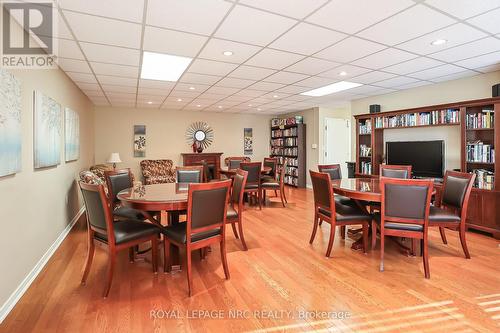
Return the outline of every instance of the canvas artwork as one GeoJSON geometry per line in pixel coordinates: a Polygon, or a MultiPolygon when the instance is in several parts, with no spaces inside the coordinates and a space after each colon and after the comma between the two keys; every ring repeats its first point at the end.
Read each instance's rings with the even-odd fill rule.
{"type": "Polygon", "coordinates": [[[244,128],[244,155],[252,155],[253,153],[253,132],[252,128],[244,128]]]}
{"type": "Polygon", "coordinates": [[[80,152],[79,129],[79,116],[77,112],[69,108],[65,108],[65,160],[66,162],[78,160],[80,152]]]}
{"type": "Polygon", "coordinates": [[[15,77],[5,70],[0,69],[0,177],[18,173],[21,169],[21,144],[22,140],[21,125],[21,84],[15,77]]]}
{"type": "Polygon", "coordinates": [[[134,157],[145,157],[146,155],[146,126],[144,125],[134,125],[134,157]]]}
{"type": "Polygon", "coordinates": [[[62,129],[62,114],[61,105],[51,98],[35,90],[34,95],[34,168],[40,168],[54,166],[60,164],[62,129]]]}

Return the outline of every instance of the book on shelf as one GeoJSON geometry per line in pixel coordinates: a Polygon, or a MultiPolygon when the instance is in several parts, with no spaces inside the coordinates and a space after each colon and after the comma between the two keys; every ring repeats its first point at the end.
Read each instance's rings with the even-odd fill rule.
{"type": "Polygon", "coordinates": [[[467,162],[480,163],[494,163],[495,159],[495,150],[491,144],[485,144],[480,140],[472,142],[467,142],[466,149],[466,158],[467,162]]]}
{"type": "Polygon", "coordinates": [[[364,144],[361,144],[360,147],[360,157],[370,157],[371,155],[371,147],[368,146],[364,144]]]}
{"type": "Polygon", "coordinates": [[[444,110],[438,110],[426,112],[420,112],[400,114],[392,116],[387,116],[377,117],[375,120],[375,128],[394,128],[401,127],[424,126],[428,125],[451,124],[455,124],[460,122],[460,112],[456,109],[448,109],[444,110]]]}
{"type": "Polygon", "coordinates": [[[359,127],[359,134],[371,134],[372,130],[371,124],[371,120],[369,119],[368,119],[363,123],[360,122],[359,127]]]}
{"type": "Polygon", "coordinates": [[[467,114],[466,117],[466,129],[488,129],[494,127],[494,110],[487,109],[483,109],[481,113],[467,114]]]}
{"type": "Polygon", "coordinates": [[[482,189],[493,190],[494,188],[494,172],[488,170],[482,169],[475,169],[471,171],[476,174],[476,177],[474,186],[477,188],[482,189]]]}
{"type": "Polygon", "coordinates": [[[271,130],[271,136],[273,139],[276,138],[286,137],[297,136],[297,127],[291,127],[293,128],[283,129],[275,129],[271,130]]]}
{"type": "Polygon", "coordinates": [[[361,170],[360,170],[362,174],[371,174],[372,172],[372,166],[371,162],[361,162],[361,170]]]}

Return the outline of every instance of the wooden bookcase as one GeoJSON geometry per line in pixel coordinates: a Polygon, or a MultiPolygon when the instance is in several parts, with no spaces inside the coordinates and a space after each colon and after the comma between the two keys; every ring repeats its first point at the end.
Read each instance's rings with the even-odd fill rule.
{"type": "MultiPolygon", "coordinates": [[[[496,238],[500,238],[500,182],[498,166],[500,158],[498,153],[488,156],[490,149],[496,150],[500,145],[500,97],[468,101],[371,114],[356,115],[356,177],[378,177],[380,164],[384,161],[384,131],[396,128],[402,129],[407,128],[447,126],[456,126],[460,128],[460,155],[462,172],[476,172],[476,177],[482,175],[483,182],[477,181],[471,195],[468,210],[467,227],[483,231],[491,234],[496,238]],[[371,163],[371,172],[367,173],[361,166],[365,163],[371,163]],[[362,156],[359,152],[366,151],[365,147],[369,147],[370,155],[362,156]],[[477,154],[471,156],[471,143],[477,144],[472,148],[477,154]],[[365,130],[368,122],[371,126],[371,130],[365,130]],[[479,124],[479,114],[483,118],[479,124]],[[483,152],[480,156],[479,151],[483,152]]],[[[438,194],[441,189],[440,185],[437,185],[438,194]]]]}
{"type": "Polygon", "coordinates": [[[271,146],[270,156],[278,159],[278,163],[281,167],[285,160],[287,161],[287,167],[285,171],[285,184],[297,187],[304,188],[306,185],[306,124],[295,124],[293,125],[271,126],[271,137],[270,148],[271,146]]]}

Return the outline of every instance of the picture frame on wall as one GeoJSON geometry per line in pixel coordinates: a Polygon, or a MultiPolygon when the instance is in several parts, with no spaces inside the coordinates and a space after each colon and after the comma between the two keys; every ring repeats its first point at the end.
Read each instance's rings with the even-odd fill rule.
{"type": "Polygon", "coordinates": [[[252,155],[253,153],[253,129],[251,128],[244,128],[244,155],[252,155]]]}
{"type": "Polygon", "coordinates": [[[61,151],[62,129],[62,111],[61,106],[58,102],[38,91],[34,91],[34,169],[55,166],[61,164],[61,151]]]}
{"type": "Polygon", "coordinates": [[[134,125],[134,157],[146,157],[146,126],[144,125],[134,125]]]}
{"type": "Polygon", "coordinates": [[[80,144],[79,121],[79,114],[75,111],[67,107],[65,109],[65,162],[75,161],[79,159],[80,151],[80,144]]]}

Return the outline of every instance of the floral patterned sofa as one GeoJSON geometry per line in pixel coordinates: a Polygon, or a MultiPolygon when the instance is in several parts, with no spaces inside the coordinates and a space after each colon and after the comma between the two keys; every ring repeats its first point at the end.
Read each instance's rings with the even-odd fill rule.
{"type": "Polygon", "coordinates": [[[162,160],[144,160],[140,162],[142,173],[144,178],[144,182],[146,185],[153,184],[167,183],[171,183],[175,182],[175,177],[172,160],[164,159],[162,160]]]}

